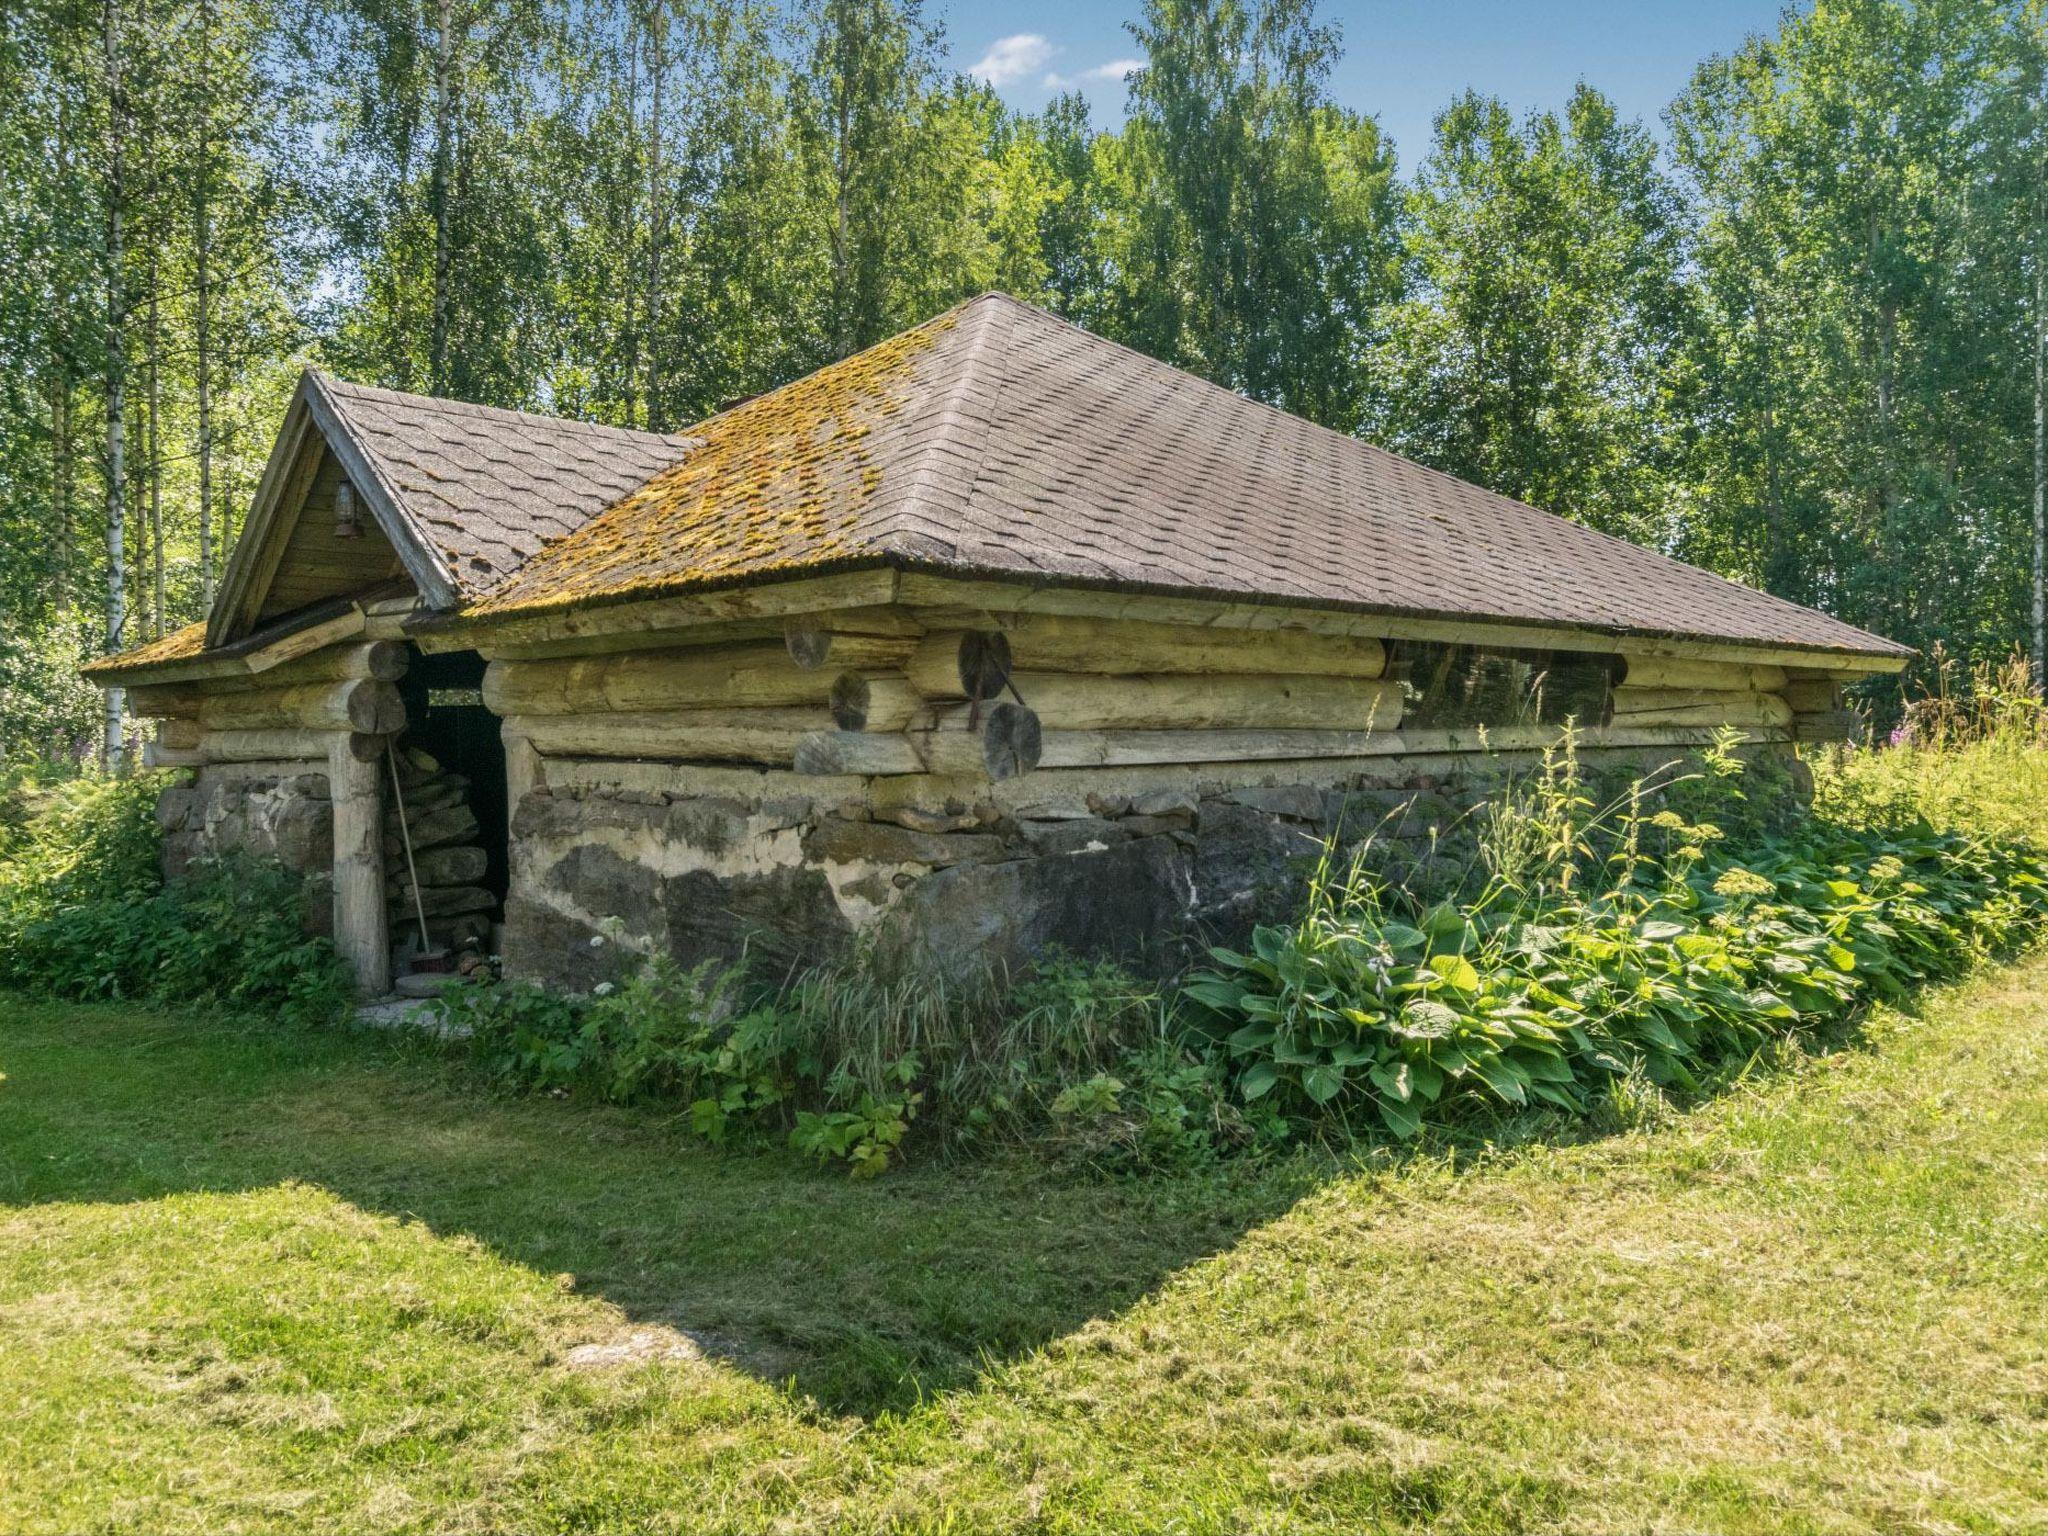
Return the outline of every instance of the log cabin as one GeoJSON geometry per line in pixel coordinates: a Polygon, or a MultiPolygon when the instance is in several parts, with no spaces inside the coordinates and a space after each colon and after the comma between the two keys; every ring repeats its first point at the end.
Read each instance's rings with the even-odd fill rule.
{"type": "Polygon", "coordinates": [[[1159,970],[1297,899],[1302,860],[1347,825],[1417,839],[1570,727],[1584,755],[1662,761],[1734,728],[1751,751],[1784,753],[1849,731],[1842,686],[1905,665],[1905,647],[1246,399],[993,293],[675,435],[625,430],[362,387],[310,370],[297,386],[212,611],[204,621],[85,669],[156,729],[149,760],[193,770],[162,802],[167,873],[228,846],[248,846],[302,868],[364,992],[382,993],[410,950],[493,944],[511,975],[586,988],[643,955],[821,957],[864,935],[940,965],[1017,961],[1054,945],[1159,970]]]}

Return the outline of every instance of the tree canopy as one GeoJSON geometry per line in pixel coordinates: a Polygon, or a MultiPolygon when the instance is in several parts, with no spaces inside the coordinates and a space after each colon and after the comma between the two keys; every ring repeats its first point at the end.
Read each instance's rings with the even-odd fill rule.
{"type": "Polygon", "coordinates": [[[995,286],[1264,402],[1908,641],[1972,658],[2044,644],[2044,347],[2048,347],[2048,27],[2041,0],[1819,0],[1701,66],[1660,125],[1625,120],[1594,83],[1527,117],[1476,93],[1448,102],[1405,173],[1373,115],[1334,100],[1327,81],[1345,40],[1310,0],[1145,0],[1122,126],[1100,132],[1078,94],[1026,116],[946,66],[939,24],[913,0],[832,0],[786,12],[735,0],[19,0],[0,28],[0,633],[0,742],[10,752],[79,753],[98,733],[95,699],[70,673],[85,654],[157,635],[205,610],[296,370],[311,361],[367,382],[634,426],[673,430],[995,286]]]}

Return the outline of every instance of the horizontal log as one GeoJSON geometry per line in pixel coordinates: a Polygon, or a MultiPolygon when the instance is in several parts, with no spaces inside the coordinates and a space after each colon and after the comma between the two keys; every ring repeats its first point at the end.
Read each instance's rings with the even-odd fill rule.
{"type": "Polygon", "coordinates": [[[400,640],[371,640],[332,646],[246,678],[226,679],[209,687],[215,690],[297,686],[310,683],[363,679],[395,683],[407,673],[410,654],[408,646],[400,640]]]}
{"type": "MultiPolygon", "coordinates": [[[[1399,683],[1328,676],[1282,675],[1157,675],[1095,676],[1071,673],[1019,672],[1011,678],[1017,696],[1038,715],[1046,730],[1129,729],[1391,729],[1399,725],[1404,699],[1399,683]]],[[[965,703],[930,710],[931,723],[938,728],[963,728],[969,715],[965,703]]]]}
{"type": "Polygon", "coordinates": [[[1784,696],[1795,714],[1828,713],[1842,708],[1841,685],[1833,680],[1794,680],[1784,689],[1784,696]]]}
{"type": "Polygon", "coordinates": [[[1791,722],[1792,708],[1782,696],[1776,694],[1623,687],[1613,691],[1613,719],[1616,724],[1706,726],[1722,724],[1786,726],[1791,722]]]}
{"type": "MultiPolygon", "coordinates": [[[[1540,751],[1559,743],[1563,732],[1553,725],[1495,729],[1451,728],[1364,732],[1307,730],[1095,731],[1047,731],[1043,738],[1040,769],[1473,754],[1540,751]]],[[[921,773],[981,775],[985,769],[979,736],[962,730],[884,736],[824,731],[801,742],[794,759],[796,772],[817,775],[889,776],[921,773]]],[[[1654,726],[1581,732],[1579,741],[1587,749],[1702,745],[1713,739],[1711,729],[1654,726]]],[[[1785,740],[1785,730],[1759,727],[1744,731],[1750,740],[1785,740]]]]}
{"type": "MultiPolygon", "coordinates": [[[[208,731],[199,748],[209,762],[294,762],[298,759],[328,761],[328,749],[337,734],[332,731],[295,731],[278,729],[274,731],[208,731]]],[[[383,752],[383,737],[356,735],[350,738],[350,752],[357,762],[368,762],[383,752]]]]}
{"type": "MultiPolygon", "coordinates": [[[[1003,629],[1016,667],[1022,671],[1107,675],[1180,674],[1198,675],[1291,674],[1320,677],[1370,679],[1382,676],[1386,657],[1384,644],[1376,638],[1317,634],[1287,630],[1222,630],[1195,626],[1094,619],[1065,615],[1016,615],[1003,629]]],[[[956,664],[964,631],[946,630],[926,636],[904,667],[914,687],[930,698],[962,695],[956,664]]]]}
{"type": "Polygon", "coordinates": [[[191,750],[201,748],[206,733],[202,724],[196,720],[181,718],[166,718],[159,721],[156,740],[166,748],[191,750]]]}
{"type": "Polygon", "coordinates": [[[840,670],[894,669],[907,657],[916,642],[906,637],[838,636],[832,650],[833,668],[807,669],[798,666],[781,642],[650,652],[629,652],[566,660],[492,662],[485,673],[485,704],[500,716],[537,716],[715,707],[776,707],[827,701],[840,670]]]}
{"type": "Polygon", "coordinates": [[[143,743],[143,766],[148,769],[191,767],[204,767],[210,760],[208,755],[201,749],[172,747],[159,740],[143,743]]]}
{"type": "Polygon", "coordinates": [[[1767,665],[1749,665],[1694,659],[1629,654],[1624,657],[1626,668],[1623,683],[1632,688],[1685,689],[1745,692],[1780,692],[1786,687],[1787,679],[1785,668],[1767,665]]]}
{"type": "Polygon", "coordinates": [[[223,730],[269,729],[298,727],[317,730],[344,730],[373,735],[392,735],[404,727],[406,709],[394,685],[370,679],[354,679],[337,682],[305,684],[286,688],[226,692],[206,697],[199,715],[209,728],[223,730]]]}
{"type": "Polygon", "coordinates": [[[1864,719],[1853,710],[1836,710],[1796,713],[1793,718],[1793,734],[1795,740],[1806,743],[1843,742],[1861,740],[1865,727],[1864,719]]]}
{"type": "Polygon", "coordinates": [[[788,766],[798,743],[807,734],[835,729],[830,711],[820,704],[807,707],[746,709],[655,711],[507,717],[505,729],[546,756],[720,762],[746,762],[788,766]]]}

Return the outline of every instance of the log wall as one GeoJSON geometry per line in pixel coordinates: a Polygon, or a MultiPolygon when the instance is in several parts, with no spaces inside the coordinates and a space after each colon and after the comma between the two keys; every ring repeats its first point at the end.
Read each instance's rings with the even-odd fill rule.
{"type": "MultiPolygon", "coordinates": [[[[819,953],[855,933],[885,932],[933,957],[1024,960],[1047,945],[1102,947],[1155,970],[1294,902],[1299,861],[1329,837],[1372,831],[1394,810],[1411,852],[1424,847],[1506,768],[1535,761],[1560,738],[1558,726],[1423,728],[1404,718],[1406,695],[1379,637],[1278,625],[1268,610],[1245,628],[1088,613],[992,613],[892,605],[783,619],[730,618],[634,636],[526,635],[490,654],[483,699],[502,718],[512,819],[505,955],[514,972],[580,986],[640,954],[819,953]],[[623,920],[625,947],[589,942],[610,932],[623,920]]],[[[290,760],[332,781],[343,939],[369,985],[377,979],[369,926],[441,921],[441,911],[403,913],[405,841],[369,838],[371,771],[405,718],[394,687],[404,651],[358,637],[249,678],[132,689],[132,708],[162,720],[156,757],[221,773],[290,760]]],[[[1580,752],[1649,768],[1734,731],[1747,749],[1839,738],[1852,726],[1833,671],[1647,650],[1622,654],[1607,718],[1582,723],[1580,752]]],[[[423,789],[412,855],[425,882],[473,905],[478,850],[438,825],[423,789]]]]}

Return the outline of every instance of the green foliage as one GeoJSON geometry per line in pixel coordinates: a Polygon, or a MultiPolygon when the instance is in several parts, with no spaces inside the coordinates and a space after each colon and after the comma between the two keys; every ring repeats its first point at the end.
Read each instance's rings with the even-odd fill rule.
{"type": "Polygon", "coordinates": [[[24,780],[13,786],[0,837],[0,983],[41,994],[84,1000],[126,998],[273,1013],[290,1021],[321,1022],[334,1018],[350,998],[344,974],[330,943],[304,935],[301,883],[275,864],[241,857],[202,862],[168,890],[162,885],[156,803],[169,776],[107,777],[90,773],[43,790],[24,780]]]}
{"type": "Polygon", "coordinates": [[[593,1093],[620,1102],[681,1104],[691,1131],[714,1145],[783,1135],[799,1151],[869,1177],[889,1166],[917,1121],[944,1143],[983,1146],[1044,1135],[1076,1159],[1104,1166],[1184,1164],[1203,1160],[1252,1134],[1229,1104],[1222,1073],[1181,1040],[1162,995],[1111,966],[1051,957],[1012,983],[991,974],[964,982],[894,968],[862,950],[837,963],[802,972],[777,988],[749,984],[740,971],[703,964],[687,970],[658,955],[630,982],[586,999],[564,999],[529,985],[481,981],[453,988],[437,1004],[442,1025],[467,1037],[472,1058],[486,1075],[519,1090],[593,1093]]]}
{"type": "Polygon", "coordinates": [[[1839,1024],[1870,999],[1890,1000],[2048,931],[2048,857],[2027,844],[1938,830],[1915,816],[1862,825],[1823,816],[1770,832],[1725,742],[1698,773],[1668,784],[1631,784],[1620,799],[1597,807],[1567,756],[1502,800],[1482,841],[1489,877],[1468,900],[1413,912],[1368,877],[1362,857],[1337,876],[1327,858],[1300,923],[1256,930],[1250,952],[1215,949],[1216,968],[1186,986],[1234,1067],[1237,1092],[1299,1115],[1367,1116],[1400,1137],[1473,1113],[1540,1106],[1576,1115],[1640,1082],[1701,1092],[1783,1037],[1839,1024]],[[1752,834],[1731,848],[1723,823],[1752,834]]]}

